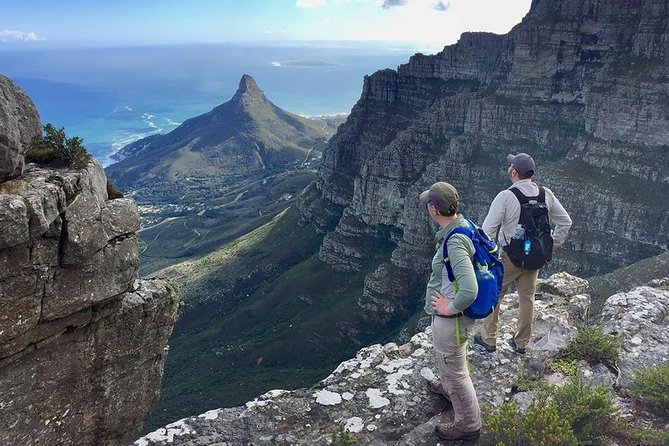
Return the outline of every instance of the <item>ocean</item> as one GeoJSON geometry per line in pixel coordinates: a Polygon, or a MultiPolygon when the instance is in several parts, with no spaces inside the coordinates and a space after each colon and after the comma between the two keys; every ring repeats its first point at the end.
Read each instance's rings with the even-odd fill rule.
{"type": "Polygon", "coordinates": [[[250,74],[272,102],[290,112],[308,116],[348,113],[360,96],[364,76],[385,68],[395,69],[417,51],[410,49],[334,47],[267,47],[248,45],[185,45],[152,47],[79,49],[0,50],[0,73],[10,77],[30,95],[40,114],[42,122],[65,128],[67,135],[82,137],[88,150],[105,166],[111,163],[110,156],[126,144],[149,135],[169,132],[186,119],[205,113],[232,97],[243,74],[250,74]]]}

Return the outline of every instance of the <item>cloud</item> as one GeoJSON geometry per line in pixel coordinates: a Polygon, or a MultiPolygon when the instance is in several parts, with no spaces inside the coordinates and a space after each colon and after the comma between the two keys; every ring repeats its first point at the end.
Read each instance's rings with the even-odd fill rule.
{"type": "Polygon", "coordinates": [[[433,7],[434,10],[439,11],[446,11],[450,6],[450,2],[446,3],[445,3],[441,0],[439,0],[433,7]]]}
{"type": "Polygon", "coordinates": [[[306,8],[315,8],[322,7],[327,5],[327,0],[297,0],[296,5],[297,7],[306,8]]]}
{"type": "Polygon", "coordinates": [[[44,40],[37,37],[37,35],[33,32],[25,32],[14,30],[4,30],[0,32],[0,42],[17,41],[37,41],[44,40]]]}
{"type": "Polygon", "coordinates": [[[392,7],[403,6],[407,4],[408,0],[384,0],[381,8],[388,9],[392,7]]]}

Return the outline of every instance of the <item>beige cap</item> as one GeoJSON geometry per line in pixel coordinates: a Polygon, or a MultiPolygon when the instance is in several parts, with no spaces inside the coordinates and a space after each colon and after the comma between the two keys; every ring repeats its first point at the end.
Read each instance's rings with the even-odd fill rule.
{"type": "Polygon", "coordinates": [[[430,203],[443,214],[448,215],[452,215],[457,211],[459,203],[459,195],[456,188],[451,184],[444,182],[437,182],[432,185],[429,190],[424,191],[420,195],[420,200],[425,203],[430,203]]]}

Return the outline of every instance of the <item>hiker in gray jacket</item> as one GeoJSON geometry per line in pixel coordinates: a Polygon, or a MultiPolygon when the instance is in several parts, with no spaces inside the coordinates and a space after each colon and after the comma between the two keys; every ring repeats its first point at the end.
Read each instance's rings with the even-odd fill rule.
{"type": "MultiPolygon", "coordinates": [[[[482,227],[489,236],[496,240],[503,250],[504,278],[499,303],[512,283],[516,284],[519,302],[517,330],[513,337],[507,341],[514,351],[521,354],[525,352],[531,336],[536,285],[539,269],[527,269],[514,263],[509,256],[512,240],[524,237],[519,223],[521,212],[521,199],[536,200],[537,196],[544,199],[550,223],[555,226],[552,232],[552,246],[559,247],[564,243],[572,223],[570,216],[550,189],[540,187],[530,179],[537,168],[531,156],[525,153],[514,155],[508,155],[507,159],[508,163],[507,174],[513,185],[497,194],[491,205],[482,227]]],[[[475,335],[474,342],[482,346],[489,352],[495,351],[498,326],[499,302],[492,314],[486,318],[481,331],[475,335]]]]}

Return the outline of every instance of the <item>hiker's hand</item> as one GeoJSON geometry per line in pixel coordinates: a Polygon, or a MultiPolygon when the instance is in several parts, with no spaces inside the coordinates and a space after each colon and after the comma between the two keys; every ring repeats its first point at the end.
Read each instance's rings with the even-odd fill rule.
{"type": "Polygon", "coordinates": [[[453,299],[446,298],[441,292],[435,290],[432,297],[432,306],[433,310],[437,313],[445,316],[449,316],[453,314],[449,309],[449,306],[453,299]]]}

